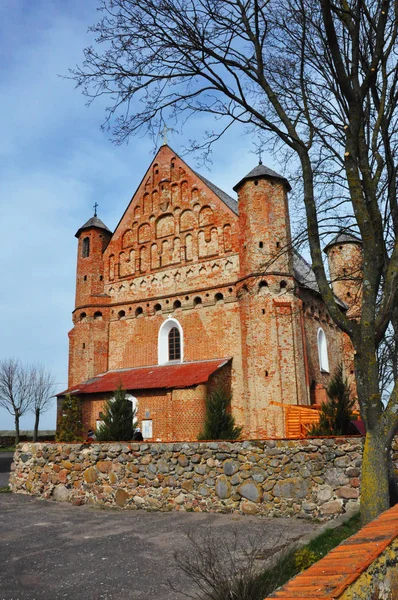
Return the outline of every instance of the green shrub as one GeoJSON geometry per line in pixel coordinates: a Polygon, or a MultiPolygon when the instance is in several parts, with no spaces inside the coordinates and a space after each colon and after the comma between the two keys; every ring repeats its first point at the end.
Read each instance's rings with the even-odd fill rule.
{"type": "Polygon", "coordinates": [[[318,559],[315,553],[307,548],[308,547],[303,547],[295,552],[294,556],[295,566],[298,571],[303,571],[307,569],[318,560],[318,559]]]}
{"type": "Polygon", "coordinates": [[[135,428],[134,426],[135,412],[132,408],[132,403],[126,399],[124,390],[119,386],[113,398],[107,400],[104,412],[101,415],[102,422],[97,429],[96,436],[99,441],[127,441],[132,440],[135,428]]]}
{"type": "Polygon", "coordinates": [[[209,394],[206,399],[206,411],[204,428],[202,433],[198,437],[199,440],[215,440],[226,439],[230,440],[239,438],[242,428],[235,426],[235,422],[234,417],[230,413],[231,393],[220,387],[209,394]]]}
{"type": "Polygon", "coordinates": [[[67,395],[63,401],[60,413],[57,422],[56,441],[63,442],[68,442],[83,441],[83,433],[82,410],[80,400],[74,396],[67,395]]]}
{"type": "Polygon", "coordinates": [[[328,400],[321,405],[319,423],[313,425],[309,431],[308,435],[313,436],[346,435],[351,432],[351,421],[355,418],[352,411],[356,400],[350,398],[350,390],[347,382],[343,374],[343,366],[339,365],[327,388],[327,392],[328,400]]]}

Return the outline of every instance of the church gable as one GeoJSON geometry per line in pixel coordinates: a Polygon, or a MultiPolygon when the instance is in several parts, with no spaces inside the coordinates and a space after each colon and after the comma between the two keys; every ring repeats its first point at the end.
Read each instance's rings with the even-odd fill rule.
{"type": "Polygon", "coordinates": [[[206,261],[238,253],[238,230],[237,203],[230,197],[195,173],[167,146],[162,146],[136,192],[121,220],[104,254],[106,278],[110,283],[122,279],[148,275],[164,269],[187,266],[199,261],[206,261]]]}

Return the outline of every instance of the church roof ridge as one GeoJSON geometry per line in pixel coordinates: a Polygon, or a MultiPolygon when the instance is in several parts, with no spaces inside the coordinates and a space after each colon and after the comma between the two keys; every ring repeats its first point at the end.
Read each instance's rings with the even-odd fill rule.
{"type": "Polygon", "coordinates": [[[79,228],[75,235],[75,238],[79,236],[80,232],[86,229],[93,228],[103,229],[111,234],[112,232],[97,216],[93,216],[82,226],[79,228]]]}
{"type": "Polygon", "coordinates": [[[193,173],[201,179],[206,186],[210,188],[210,190],[214,193],[238,216],[238,204],[237,200],[232,197],[199,173],[191,169],[193,173]]]}
{"type": "Polygon", "coordinates": [[[240,186],[244,181],[258,178],[259,177],[264,177],[269,178],[278,179],[286,183],[289,191],[292,188],[286,178],[275,171],[271,169],[261,163],[257,165],[233,187],[234,191],[237,191],[240,186]]]}

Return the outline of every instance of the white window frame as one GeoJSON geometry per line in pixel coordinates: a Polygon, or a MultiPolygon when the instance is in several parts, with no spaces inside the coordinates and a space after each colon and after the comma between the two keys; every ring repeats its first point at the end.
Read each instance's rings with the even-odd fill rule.
{"type": "Polygon", "coordinates": [[[170,316],[166,321],[164,321],[159,330],[158,337],[158,364],[161,365],[171,363],[182,363],[184,356],[184,343],[183,330],[181,325],[178,320],[170,316]],[[168,339],[170,330],[174,327],[177,328],[180,334],[180,338],[181,358],[176,360],[170,361],[169,358],[169,341],[168,339]]]}
{"type": "Polygon", "coordinates": [[[319,359],[319,363],[320,371],[324,373],[328,373],[330,372],[329,368],[329,364],[327,343],[327,339],[324,330],[321,328],[319,328],[317,334],[318,355],[319,359]]]}
{"type": "Polygon", "coordinates": [[[138,399],[130,394],[125,394],[125,398],[126,400],[131,402],[132,404],[132,412],[134,413],[135,410],[135,418],[133,422],[133,426],[137,426],[138,424],[137,414],[138,412],[138,399]]]}

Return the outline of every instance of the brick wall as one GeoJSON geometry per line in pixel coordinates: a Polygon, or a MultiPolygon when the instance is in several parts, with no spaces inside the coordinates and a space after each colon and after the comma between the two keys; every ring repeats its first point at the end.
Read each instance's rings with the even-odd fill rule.
{"type": "MultiPolygon", "coordinates": [[[[276,178],[263,177],[244,179],[239,186],[239,217],[233,201],[223,202],[214,188],[195,173],[168,146],[162,146],[112,235],[98,228],[84,229],[79,232],[74,326],[70,334],[69,387],[108,370],[158,364],[158,336],[161,325],[170,315],[179,321],[184,334],[184,361],[233,357],[231,382],[233,413],[238,424],[244,426],[244,436],[254,438],[285,435],[282,404],[310,404],[310,385],[319,391],[316,400],[320,399],[330,376],[319,372],[316,332],[321,322],[327,336],[331,366],[335,366],[342,356],[342,334],[330,323],[321,304],[313,294],[306,299],[303,324],[302,300],[298,298],[293,273],[286,181],[276,178]],[[84,258],[82,249],[83,239],[90,239],[90,255],[84,258]]],[[[196,403],[186,404],[194,410],[186,421],[196,423],[196,403]]],[[[158,432],[157,437],[168,439],[170,425],[165,422],[166,429],[158,432]]],[[[166,399],[163,409],[155,409],[166,414],[171,404],[166,399]]],[[[177,437],[184,432],[180,426],[177,437]]]]}

